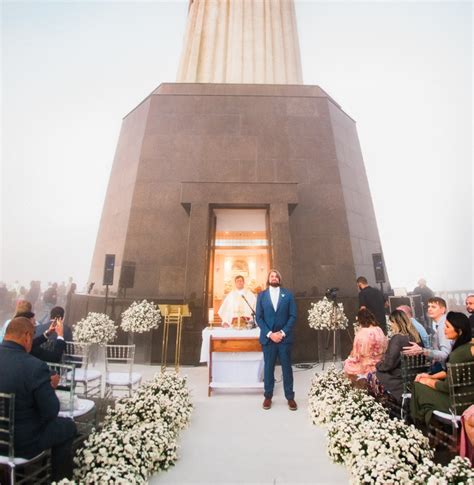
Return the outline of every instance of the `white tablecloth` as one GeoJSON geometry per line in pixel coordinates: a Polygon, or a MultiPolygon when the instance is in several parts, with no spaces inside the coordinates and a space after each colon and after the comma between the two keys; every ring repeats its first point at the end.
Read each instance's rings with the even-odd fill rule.
{"type": "MultiPolygon", "coordinates": [[[[209,354],[210,339],[211,335],[214,337],[249,337],[258,338],[260,334],[260,330],[258,327],[250,330],[245,329],[243,330],[238,330],[231,328],[212,328],[206,327],[202,333],[202,344],[200,358],[200,362],[208,362],[209,354]]],[[[256,354],[260,355],[263,359],[263,353],[259,352],[247,352],[243,353],[238,353],[240,357],[239,360],[245,360],[250,355],[254,360],[256,354]]],[[[222,359],[222,357],[230,356],[234,356],[234,358],[230,360],[235,360],[235,353],[216,353],[213,358],[218,358],[218,360],[228,360],[227,358],[222,359]]]]}
{"type": "MultiPolygon", "coordinates": [[[[263,352],[213,352],[213,360],[212,379],[213,383],[238,383],[245,387],[245,384],[253,384],[263,381],[263,352]]],[[[260,334],[259,328],[248,330],[238,330],[230,328],[205,328],[202,333],[202,343],[200,359],[201,362],[208,362],[209,356],[210,339],[211,335],[214,337],[249,337],[258,338],[260,334]]]]}

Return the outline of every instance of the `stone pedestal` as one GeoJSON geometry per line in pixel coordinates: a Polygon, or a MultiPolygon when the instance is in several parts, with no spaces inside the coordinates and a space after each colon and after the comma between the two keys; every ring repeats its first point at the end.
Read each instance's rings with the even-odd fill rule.
{"type": "MultiPolygon", "coordinates": [[[[200,332],[207,325],[207,313],[211,220],[212,208],[267,208],[271,248],[271,264],[283,273],[283,285],[291,289],[304,308],[309,298],[318,301],[329,287],[340,287],[339,297],[356,300],[357,296],[356,277],[364,274],[375,285],[371,254],[382,252],[355,123],[330,96],[317,86],[228,84],[163,84],[124,118],[103,211],[89,280],[96,282],[93,293],[100,296],[105,254],[116,254],[116,275],[110,294],[118,293],[122,267],[135,263],[134,287],[126,290],[129,299],[147,298],[166,303],[173,302],[189,304],[193,317],[184,323],[182,364],[197,363],[200,332]]],[[[293,350],[300,360],[312,360],[314,353],[303,340],[300,347],[293,350]]],[[[157,331],[153,336],[153,362],[159,362],[161,340],[157,331]]],[[[298,314],[297,328],[307,326],[307,313],[298,314]]]]}

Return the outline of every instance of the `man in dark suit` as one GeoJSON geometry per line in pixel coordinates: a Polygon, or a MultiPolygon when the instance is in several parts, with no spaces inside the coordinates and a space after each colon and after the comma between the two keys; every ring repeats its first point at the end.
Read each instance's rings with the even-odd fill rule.
{"type": "Polygon", "coordinates": [[[52,467],[52,479],[58,481],[64,478],[72,478],[72,443],[76,433],[75,423],[70,419],[57,417],[60,408],[58,399],[52,386],[50,370],[46,364],[30,354],[34,336],[34,326],[29,319],[22,317],[11,319],[0,348],[0,393],[15,393],[15,433],[14,440],[16,457],[32,458],[44,450],[51,449],[52,467]]]}
{"type": "MultiPolygon", "coordinates": [[[[62,320],[56,319],[49,324],[46,330],[37,336],[37,325],[35,328],[35,336],[33,340],[31,351],[31,355],[45,362],[58,363],[61,361],[62,355],[66,347],[63,335],[63,325],[62,320]],[[57,338],[53,340],[49,350],[42,347],[53,335],[57,338]]],[[[35,314],[31,312],[24,312],[15,314],[15,317],[24,317],[30,320],[33,325],[35,325],[35,314]]]]}
{"type": "Polygon", "coordinates": [[[366,277],[360,276],[356,280],[359,291],[359,309],[363,309],[365,308],[371,311],[374,315],[377,322],[385,334],[387,333],[384,298],[382,292],[376,288],[369,286],[366,277]]]}
{"type": "Polygon", "coordinates": [[[262,346],[264,357],[264,396],[263,409],[270,409],[275,380],[274,373],[277,356],[282,367],[284,390],[286,399],[290,410],[297,410],[297,405],[294,399],[293,378],[291,359],[291,349],[293,341],[293,327],[296,320],[296,304],[293,295],[286,289],[281,287],[281,274],[276,270],[272,269],[268,275],[267,284],[268,288],[258,295],[256,309],[256,320],[260,330],[260,335],[259,339],[262,346]]]}

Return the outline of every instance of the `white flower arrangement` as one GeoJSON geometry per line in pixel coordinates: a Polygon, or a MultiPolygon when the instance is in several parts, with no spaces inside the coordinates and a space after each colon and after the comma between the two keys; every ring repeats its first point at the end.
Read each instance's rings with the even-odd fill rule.
{"type": "Polygon", "coordinates": [[[148,482],[139,475],[136,475],[133,469],[123,464],[113,466],[101,467],[95,468],[80,481],[86,485],[106,484],[123,485],[144,485],[148,482]]]}
{"type": "Polygon", "coordinates": [[[430,460],[427,460],[420,465],[417,470],[417,475],[413,482],[416,485],[440,485],[463,484],[469,485],[473,483],[473,473],[470,462],[467,458],[461,458],[460,456],[456,456],[448,465],[444,466],[434,463],[430,460]]]}
{"type": "Polygon", "coordinates": [[[346,465],[350,470],[352,484],[402,484],[407,483],[437,485],[465,484],[474,483],[474,473],[468,460],[457,457],[446,466],[433,463],[433,451],[429,446],[428,439],[416,428],[396,419],[391,419],[384,407],[363,391],[354,389],[341,371],[331,367],[327,372],[314,376],[309,395],[309,410],[313,423],[328,425],[328,454],[334,462],[346,465]]]}
{"type": "Polygon", "coordinates": [[[158,307],[152,302],[144,300],[140,302],[134,301],[129,308],[122,313],[120,326],[125,332],[140,333],[144,333],[156,328],[158,328],[161,320],[161,315],[158,307]]]}
{"type": "Polygon", "coordinates": [[[308,322],[310,327],[317,330],[339,330],[346,329],[348,325],[348,320],[344,313],[344,308],[342,303],[335,304],[323,296],[323,299],[316,303],[312,303],[311,307],[308,311],[308,322]]]}
{"type": "Polygon", "coordinates": [[[76,323],[73,329],[73,337],[74,341],[94,344],[105,345],[108,343],[113,341],[116,337],[116,327],[114,322],[106,314],[91,312],[85,318],[76,323]]]}
{"type": "Polygon", "coordinates": [[[75,471],[75,478],[79,479],[87,475],[97,468],[106,468],[112,466],[125,465],[137,480],[147,480],[152,473],[169,468],[176,460],[176,454],[177,446],[175,433],[169,430],[167,424],[160,419],[152,423],[144,423],[137,425],[130,429],[122,429],[115,423],[111,423],[101,431],[90,435],[84,444],[84,448],[80,449],[74,460],[78,467],[75,471]]]}
{"type": "Polygon", "coordinates": [[[130,397],[123,398],[117,402],[115,409],[108,408],[102,431],[92,433],[84,443],[84,447],[78,450],[74,459],[76,466],[74,473],[76,480],[82,484],[102,483],[139,484],[147,483],[148,478],[158,471],[167,469],[177,461],[177,439],[179,431],[189,423],[192,407],[186,379],[176,374],[160,374],[142,386],[130,397]]]}
{"type": "Polygon", "coordinates": [[[192,410],[192,406],[189,391],[186,385],[186,379],[175,374],[159,374],[154,379],[146,383],[137,390],[131,398],[123,398],[117,401],[114,409],[109,408],[104,422],[105,424],[115,422],[123,429],[129,429],[140,423],[153,421],[160,419],[166,422],[170,430],[176,433],[185,428],[189,422],[192,410]]]}

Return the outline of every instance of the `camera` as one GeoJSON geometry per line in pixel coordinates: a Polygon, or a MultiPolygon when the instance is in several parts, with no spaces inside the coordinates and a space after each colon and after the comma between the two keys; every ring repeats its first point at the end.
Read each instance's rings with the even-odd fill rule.
{"type": "Polygon", "coordinates": [[[339,289],[338,287],[334,287],[326,289],[325,296],[330,300],[335,301],[337,298],[337,296],[339,289]]]}

